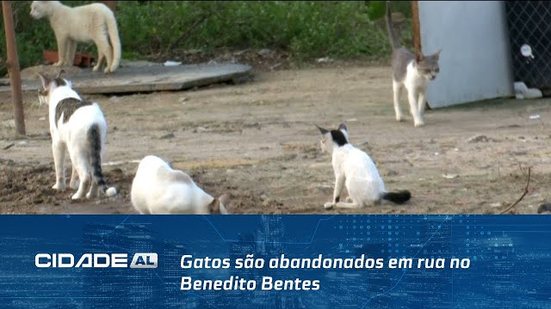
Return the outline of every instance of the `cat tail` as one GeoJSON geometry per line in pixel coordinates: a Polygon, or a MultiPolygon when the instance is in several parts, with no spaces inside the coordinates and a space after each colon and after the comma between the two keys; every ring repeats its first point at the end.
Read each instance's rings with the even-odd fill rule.
{"type": "Polygon", "coordinates": [[[107,187],[102,171],[101,164],[101,140],[99,127],[97,124],[93,124],[88,131],[88,140],[90,144],[91,148],[91,164],[93,171],[93,181],[100,187],[102,191],[106,196],[111,197],[117,194],[117,190],[113,187],[107,187]]]}
{"type": "Polygon", "coordinates": [[[107,28],[111,45],[113,49],[113,59],[112,64],[109,71],[113,72],[117,69],[120,63],[121,53],[121,46],[119,34],[116,19],[113,12],[110,10],[112,17],[106,19],[107,28]]]}
{"type": "Polygon", "coordinates": [[[390,4],[391,1],[386,1],[386,12],[385,17],[390,43],[392,47],[393,50],[397,49],[401,47],[393,26],[392,21],[391,15],[390,4]]]}
{"type": "Polygon", "coordinates": [[[382,197],[382,199],[390,201],[396,204],[402,204],[406,202],[411,199],[411,195],[410,191],[404,190],[403,191],[389,192],[384,193],[382,197]]]}

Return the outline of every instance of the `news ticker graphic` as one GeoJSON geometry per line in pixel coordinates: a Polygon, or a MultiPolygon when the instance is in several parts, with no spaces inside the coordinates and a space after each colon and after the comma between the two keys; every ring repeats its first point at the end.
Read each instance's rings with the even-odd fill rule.
{"type": "Polygon", "coordinates": [[[61,215],[0,215],[0,308],[7,308],[270,308],[551,308],[551,216],[417,215],[241,215],[218,216],[61,215]]]}

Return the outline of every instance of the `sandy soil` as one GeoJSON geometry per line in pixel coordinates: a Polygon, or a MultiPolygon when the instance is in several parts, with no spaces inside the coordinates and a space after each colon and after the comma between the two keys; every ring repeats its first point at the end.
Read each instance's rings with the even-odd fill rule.
{"type": "Polygon", "coordinates": [[[192,91],[139,94],[124,96],[91,96],[102,105],[109,124],[108,142],[104,165],[108,181],[118,187],[121,192],[117,197],[74,202],[69,199],[72,192],[54,192],[50,187],[55,184],[46,109],[38,106],[35,92],[24,96],[28,138],[14,138],[12,108],[9,95],[0,95],[0,213],[134,213],[129,198],[129,188],[139,160],[150,153],[160,156],[187,172],[210,194],[231,193],[230,213],[499,213],[520,197],[526,185],[528,166],[532,172],[529,192],[512,212],[519,213],[536,213],[538,206],[551,198],[551,133],[550,128],[551,110],[548,99],[526,101],[498,100],[428,111],[424,128],[413,128],[411,120],[399,123],[394,120],[388,67],[344,66],[256,73],[254,81],[239,85],[218,85],[192,91]],[[326,127],[337,126],[340,121],[348,121],[352,143],[369,153],[377,164],[389,190],[409,189],[414,196],[409,203],[399,206],[386,204],[354,210],[324,210],[322,204],[332,198],[333,177],[329,155],[321,153],[318,146],[319,133],[314,124],[326,127]],[[540,119],[530,119],[530,115],[539,115],[540,119]]]}

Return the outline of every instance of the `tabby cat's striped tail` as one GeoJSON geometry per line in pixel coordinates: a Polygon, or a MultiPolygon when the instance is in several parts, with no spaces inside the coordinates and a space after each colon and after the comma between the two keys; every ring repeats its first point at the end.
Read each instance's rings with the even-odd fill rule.
{"type": "Polygon", "coordinates": [[[90,155],[91,163],[93,171],[93,179],[104,194],[109,197],[113,196],[117,194],[117,190],[113,187],[107,187],[102,171],[101,164],[101,139],[99,127],[96,123],[89,128],[88,134],[88,140],[90,144],[91,148],[90,155]]]}

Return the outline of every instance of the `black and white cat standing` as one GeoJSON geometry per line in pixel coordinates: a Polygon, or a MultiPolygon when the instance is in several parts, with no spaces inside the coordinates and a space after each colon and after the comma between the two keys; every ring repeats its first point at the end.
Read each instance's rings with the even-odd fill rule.
{"type": "Polygon", "coordinates": [[[108,196],[112,196],[117,193],[114,187],[107,188],[101,168],[101,159],[106,139],[107,125],[102,111],[97,103],[85,101],[73,90],[71,82],[60,77],[63,72],[62,69],[56,78],[50,79],[39,73],[43,88],[39,90],[39,100],[41,104],[49,104],[49,120],[56,177],[56,183],[52,188],[63,192],[66,187],[64,162],[66,150],[68,152],[72,163],[72,173],[70,183],[70,187],[77,190],[71,199],[79,199],[83,198],[88,187],[87,198],[95,197],[99,187],[108,196]]]}
{"type": "Polygon", "coordinates": [[[410,191],[387,192],[375,164],[366,153],[350,144],[349,140],[348,127],[343,123],[335,130],[328,130],[317,126],[322,135],[320,143],[322,151],[332,154],[332,162],[335,178],[335,184],[333,198],[331,202],[325,203],[324,208],[329,209],[335,206],[343,208],[358,208],[368,205],[376,204],[383,200],[387,200],[397,204],[402,204],[406,202],[412,197],[410,191]],[[340,201],[342,189],[345,184],[351,201],[352,202],[344,202],[340,201]]]}

